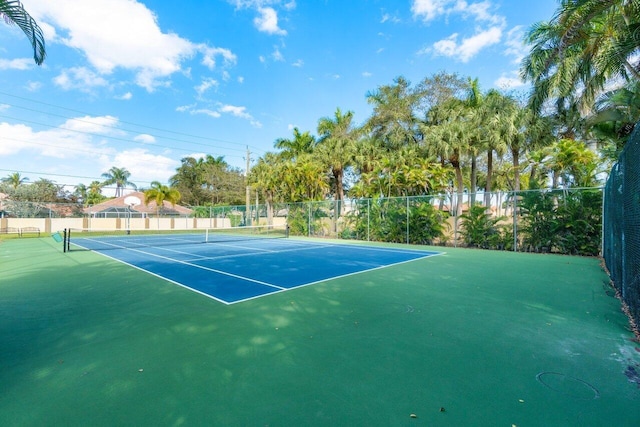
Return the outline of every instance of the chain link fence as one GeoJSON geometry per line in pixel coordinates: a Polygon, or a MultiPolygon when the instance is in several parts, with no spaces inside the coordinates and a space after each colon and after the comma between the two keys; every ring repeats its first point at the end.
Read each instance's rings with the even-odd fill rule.
{"type": "Polygon", "coordinates": [[[202,206],[190,207],[190,213],[181,215],[147,214],[131,211],[129,206],[102,212],[91,206],[3,201],[0,209],[4,216],[0,228],[10,226],[19,221],[19,226],[34,225],[38,220],[47,219],[50,224],[41,228],[46,231],[61,229],[57,224],[82,228],[212,228],[270,224],[277,225],[289,224],[291,235],[413,244],[469,247],[490,249],[594,256],[600,254],[602,229],[602,188],[581,189],[531,190],[516,193],[504,192],[457,195],[450,193],[431,196],[360,199],[342,202],[330,201],[295,203],[256,204],[236,206],[202,206]]]}
{"type": "Polygon", "coordinates": [[[613,168],[608,179],[605,189],[603,228],[603,256],[612,281],[619,294],[632,321],[636,334],[640,336],[638,329],[640,322],[640,166],[638,162],[640,158],[640,126],[636,126],[636,130],[627,143],[616,164],[613,168]]]}

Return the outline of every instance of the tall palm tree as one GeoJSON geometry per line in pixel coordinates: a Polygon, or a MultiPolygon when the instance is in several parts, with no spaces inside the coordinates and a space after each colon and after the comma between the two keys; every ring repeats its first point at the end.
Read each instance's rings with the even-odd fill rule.
{"type": "Polygon", "coordinates": [[[490,90],[485,95],[483,104],[476,116],[476,121],[480,121],[481,125],[481,136],[484,148],[487,154],[486,167],[485,202],[485,206],[489,207],[494,183],[493,177],[494,169],[494,152],[500,158],[508,149],[501,130],[506,126],[506,116],[503,112],[504,105],[510,103],[506,96],[495,90],[490,90]]]}
{"type": "Polygon", "coordinates": [[[468,148],[468,137],[467,128],[462,123],[461,117],[464,113],[462,104],[460,100],[452,98],[430,109],[425,122],[420,125],[428,153],[440,159],[443,165],[448,163],[453,167],[455,175],[455,187],[457,195],[456,216],[461,215],[464,187],[462,168],[462,157],[468,148]]]}
{"type": "Polygon", "coordinates": [[[83,183],[79,183],[79,184],[75,186],[74,195],[76,198],[84,203],[86,203],[88,195],[88,187],[83,183]]]}
{"type": "Polygon", "coordinates": [[[267,221],[268,225],[272,225],[273,221],[273,206],[282,183],[281,176],[282,157],[278,154],[267,152],[264,156],[260,157],[256,163],[251,169],[247,178],[249,184],[255,191],[260,193],[266,205],[267,213],[267,221]]]}
{"type": "Polygon", "coordinates": [[[0,18],[4,18],[5,22],[16,25],[24,32],[32,46],[34,54],[34,60],[37,65],[41,65],[45,59],[46,53],[44,36],[41,29],[35,21],[24,8],[20,1],[14,0],[0,0],[0,18]]]}
{"type": "Polygon", "coordinates": [[[410,82],[403,77],[397,77],[392,85],[386,85],[379,87],[377,91],[369,92],[366,97],[369,104],[373,105],[373,112],[364,127],[372,133],[374,138],[382,142],[382,145],[388,149],[393,149],[416,143],[416,127],[418,122],[415,112],[420,99],[418,93],[410,88],[410,82]]]}
{"type": "Polygon", "coordinates": [[[640,2],[633,0],[562,0],[551,21],[534,24],[527,35],[527,40],[531,47],[530,53],[523,61],[521,74],[527,80],[532,81],[534,86],[530,99],[530,104],[538,113],[547,99],[555,99],[562,105],[566,99],[580,93],[580,103],[582,107],[590,106],[606,84],[616,79],[627,81],[640,79],[640,58],[637,54],[640,47],[640,38],[638,34],[640,27],[640,2]]]}
{"type": "Polygon", "coordinates": [[[156,203],[156,213],[159,214],[160,210],[164,205],[164,201],[170,202],[172,206],[179,202],[181,197],[180,193],[177,189],[164,185],[157,181],[152,181],[150,189],[144,191],[144,203],[148,206],[152,201],[156,203]]]}
{"type": "Polygon", "coordinates": [[[294,159],[303,154],[308,154],[312,152],[316,144],[316,138],[307,131],[303,133],[296,127],[294,127],[293,132],[293,139],[280,138],[275,141],[274,147],[281,150],[282,157],[289,160],[294,159]]]}
{"type": "Polygon", "coordinates": [[[354,147],[358,138],[359,130],[354,127],[353,120],[353,112],[349,111],[343,114],[338,107],[333,118],[329,117],[320,118],[318,125],[318,134],[320,138],[315,151],[318,153],[318,157],[330,170],[333,177],[334,193],[335,200],[339,202],[339,210],[342,211],[345,194],[344,189],[344,175],[346,168],[352,164],[355,153],[354,147]]]}
{"type": "Polygon", "coordinates": [[[102,177],[107,179],[102,183],[105,185],[116,185],[116,190],[115,197],[119,197],[122,196],[122,192],[125,187],[129,186],[135,189],[137,188],[135,184],[129,181],[128,180],[131,174],[126,168],[113,167],[107,172],[102,174],[102,177]]]}
{"type": "Polygon", "coordinates": [[[15,189],[16,189],[22,184],[29,180],[28,176],[23,178],[19,172],[15,172],[11,174],[4,178],[2,178],[2,182],[6,183],[10,185],[15,189]]]}
{"type": "Polygon", "coordinates": [[[465,120],[469,137],[469,146],[467,151],[471,161],[470,176],[470,206],[475,205],[475,201],[477,189],[477,159],[480,153],[484,148],[485,142],[482,133],[483,128],[487,124],[482,120],[477,120],[482,117],[482,107],[485,98],[480,89],[478,77],[474,79],[468,78],[469,85],[465,99],[462,102],[468,116],[465,120]]]}
{"type": "Polygon", "coordinates": [[[88,192],[86,202],[87,205],[94,205],[101,202],[106,198],[102,194],[103,183],[94,179],[87,188],[88,192]]]}
{"type": "Polygon", "coordinates": [[[594,114],[587,118],[587,126],[589,126],[597,138],[608,143],[611,148],[604,150],[605,154],[613,160],[617,159],[620,151],[636,126],[636,123],[640,121],[640,80],[626,84],[626,85],[606,92],[596,101],[594,114]]]}

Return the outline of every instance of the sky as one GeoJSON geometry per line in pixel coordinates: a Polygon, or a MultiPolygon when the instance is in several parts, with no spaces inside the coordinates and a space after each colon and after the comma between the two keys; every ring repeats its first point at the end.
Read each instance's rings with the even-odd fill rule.
{"type": "Polygon", "coordinates": [[[278,138],[292,138],[294,126],[317,136],[318,119],[333,116],[337,108],[354,113],[355,124],[363,124],[373,112],[366,95],[402,76],[414,84],[441,71],[479,79],[481,89],[528,90],[519,77],[520,62],[527,52],[522,36],[534,23],[551,19],[558,4],[557,0],[518,1],[514,0],[190,0],[22,0],[23,5],[44,31],[47,55],[43,66],[34,65],[30,43],[19,28],[0,21],[0,178],[18,171],[31,182],[43,178],[69,186],[98,180],[112,167],[125,168],[131,173],[130,180],[140,188],[148,188],[152,180],[167,184],[184,157],[223,156],[229,165],[243,170],[270,150],[278,138]]]}

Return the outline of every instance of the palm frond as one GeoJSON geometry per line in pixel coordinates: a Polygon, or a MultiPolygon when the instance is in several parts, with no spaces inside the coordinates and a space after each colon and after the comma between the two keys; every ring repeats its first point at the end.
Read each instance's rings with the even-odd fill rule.
{"type": "Polygon", "coordinates": [[[24,32],[33,48],[34,54],[34,60],[37,65],[41,65],[46,57],[45,40],[41,29],[35,20],[24,8],[20,1],[14,0],[3,1],[0,1],[0,16],[3,16],[7,22],[15,24],[24,32]]]}

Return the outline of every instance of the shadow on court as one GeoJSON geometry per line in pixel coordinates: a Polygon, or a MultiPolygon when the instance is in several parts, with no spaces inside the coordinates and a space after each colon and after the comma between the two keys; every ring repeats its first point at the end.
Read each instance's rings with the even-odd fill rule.
{"type": "Polygon", "coordinates": [[[640,347],[632,338],[618,301],[610,295],[606,277],[597,259],[448,249],[446,254],[325,282],[228,306],[92,252],[63,253],[53,239],[41,239],[0,241],[0,385],[0,424],[6,426],[77,425],[225,425],[510,426],[570,426],[635,425],[640,415],[640,347]]]}

